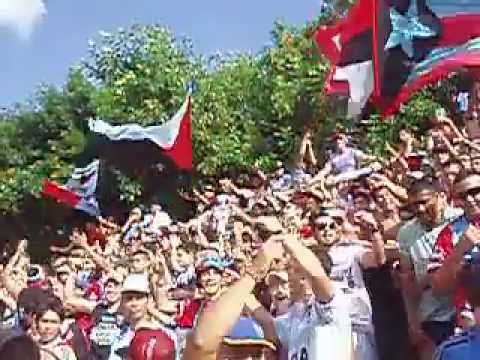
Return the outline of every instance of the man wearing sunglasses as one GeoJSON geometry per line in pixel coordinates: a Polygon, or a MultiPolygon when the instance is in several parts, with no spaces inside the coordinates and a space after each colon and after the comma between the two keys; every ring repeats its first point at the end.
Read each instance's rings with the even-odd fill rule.
{"type": "Polygon", "coordinates": [[[480,228],[480,175],[473,173],[467,173],[457,179],[455,184],[456,194],[462,204],[465,214],[447,227],[440,233],[436,247],[436,251],[441,257],[441,262],[432,277],[432,288],[435,294],[447,296],[455,296],[455,302],[458,309],[462,308],[465,304],[465,290],[460,284],[462,279],[467,271],[473,266],[478,266],[479,260],[480,228]]]}
{"type": "Polygon", "coordinates": [[[398,234],[398,239],[401,255],[402,287],[408,314],[411,338],[425,359],[432,357],[434,347],[453,334],[454,330],[454,317],[455,311],[451,297],[439,296],[433,293],[430,280],[429,265],[435,253],[435,248],[439,234],[446,226],[462,215],[462,210],[449,206],[446,194],[438,182],[422,179],[413,183],[409,190],[409,204],[415,217],[400,228],[398,234]]]}
{"type": "Polygon", "coordinates": [[[314,222],[314,234],[320,248],[331,257],[333,264],[330,277],[346,296],[348,304],[354,338],[354,359],[370,360],[378,357],[376,348],[372,318],[372,308],[370,298],[366,289],[363,277],[363,269],[378,267],[386,262],[385,254],[383,246],[383,238],[380,233],[378,225],[371,213],[366,211],[357,211],[352,220],[359,228],[363,238],[371,240],[372,248],[367,248],[351,242],[342,241],[343,229],[343,220],[346,216],[341,210],[324,208],[314,222]]]}

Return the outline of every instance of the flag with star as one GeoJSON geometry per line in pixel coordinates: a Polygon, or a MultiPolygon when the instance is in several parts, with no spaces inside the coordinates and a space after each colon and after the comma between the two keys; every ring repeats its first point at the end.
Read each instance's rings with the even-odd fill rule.
{"type": "Polygon", "coordinates": [[[415,92],[444,78],[450,74],[459,70],[480,65],[480,2],[465,1],[450,0],[379,0],[373,2],[372,42],[374,73],[374,92],[373,99],[385,115],[394,114],[415,92]]]}
{"type": "Polygon", "coordinates": [[[357,0],[348,13],[346,17],[329,26],[320,26],[315,35],[316,41],[321,53],[333,64],[325,85],[326,94],[337,97],[348,97],[348,116],[355,117],[365,112],[369,100],[379,107],[385,116],[393,114],[417,91],[463,68],[476,69],[480,64],[479,54],[480,18],[480,0],[357,0]]]}

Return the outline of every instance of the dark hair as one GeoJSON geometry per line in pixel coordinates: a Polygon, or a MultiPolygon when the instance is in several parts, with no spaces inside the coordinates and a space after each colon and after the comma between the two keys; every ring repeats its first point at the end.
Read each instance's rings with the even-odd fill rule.
{"type": "Polygon", "coordinates": [[[58,314],[62,322],[65,316],[64,312],[64,308],[61,300],[57,297],[53,295],[50,295],[45,301],[39,304],[37,309],[35,310],[35,314],[38,321],[44,314],[50,310],[58,314]]]}
{"type": "Polygon", "coordinates": [[[0,334],[0,359],[12,359],[33,360],[40,360],[40,353],[39,349],[35,343],[28,335],[24,334],[20,334],[10,331],[4,332],[3,330],[0,334]]]}
{"type": "Polygon", "coordinates": [[[419,193],[424,190],[428,190],[437,193],[443,192],[443,190],[441,186],[437,180],[434,180],[430,181],[430,179],[423,178],[421,179],[413,182],[409,189],[409,194],[411,195],[415,195],[419,193]]]}

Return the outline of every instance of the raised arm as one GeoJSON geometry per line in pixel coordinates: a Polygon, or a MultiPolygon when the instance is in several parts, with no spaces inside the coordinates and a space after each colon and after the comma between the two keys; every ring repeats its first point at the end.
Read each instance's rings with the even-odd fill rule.
{"type": "Polygon", "coordinates": [[[72,234],[71,239],[72,243],[84,249],[87,255],[92,259],[95,264],[101,268],[106,272],[111,272],[111,267],[108,261],[108,259],[104,258],[101,254],[97,253],[94,248],[90,247],[88,244],[86,234],[82,232],[82,233],[76,232],[72,234]]]}
{"type": "Polygon", "coordinates": [[[431,283],[433,292],[438,295],[447,295],[452,294],[458,285],[458,274],[462,267],[463,260],[465,253],[469,252],[474,246],[480,243],[480,229],[472,225],[470,225],[465,234],[457,244],[454,249],[453,253],[447,257],[442,265],[433,275],[431,279],[431,283]]]}
{"type": "Polygon", "coordinates": [[[317,300],[321,302],[330,302],[334,295],[334,288],[333,284],[326,273],[320,261],[314,253],[299,241],[298,236],[289,234],[275,236],[277,239],[281,240],[286,250],[298,263],[303,270],[308,274],[311,279],[313,292],[317,300]]]}
{"type": "Polygon", "coordinates": [[[21,240],[18,245],[17,249],[9,261],[6,265],[4,270],[2,274],[2,281],[4,286],[10,295],[16,300],[18,297],[25,284],[18,283],[15,276],[13,274],[14,269],[17,268],[17,271],[22,271],[18,265],[18,264],[26,255],[26,251],[28,243],[27,240],[21,240]]]}
{"type": "Polygon", "coordinates": [[[185,360],[212,360],[217,358],[218,349],[224,338],[239,319],[248,298],[255,286],[256,282],[261,280],[267,273],[274,258],[280,256],[282,251],[281,244],[274,241],[270,241],[264,244],[264,247],[253,261],[252,268],[237,282],[227,290],[214,302],[200,314],[197,324],[194,330],[187,339],[187,343],[184,355],[185,360]]]}

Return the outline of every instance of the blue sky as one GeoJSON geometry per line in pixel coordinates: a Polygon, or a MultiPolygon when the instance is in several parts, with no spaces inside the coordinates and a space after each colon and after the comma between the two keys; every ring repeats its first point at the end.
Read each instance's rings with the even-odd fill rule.
{"type": "Polygon", "coordinates": [[[270,39],[270,30],[275,19],[282,19],[291,24],[300,24],[315,17],[320,10],[320,0],[162,0],[0,0],[0,42],[2,49],[0,56],[0,108],[10,106],[15,102],[22,102],[34,93],[35,88],[41,83],[50,83],[61,85],[65,79],[68,68],[86,54],[88,39],[93,37],[101,30],[110,31],[136,23],[146,24],[159,23],[166,25],[179,35],[187,35],[193,39],[197,52],[212,53],[218,50],[242,50],[259,51],[270,39]]]}

